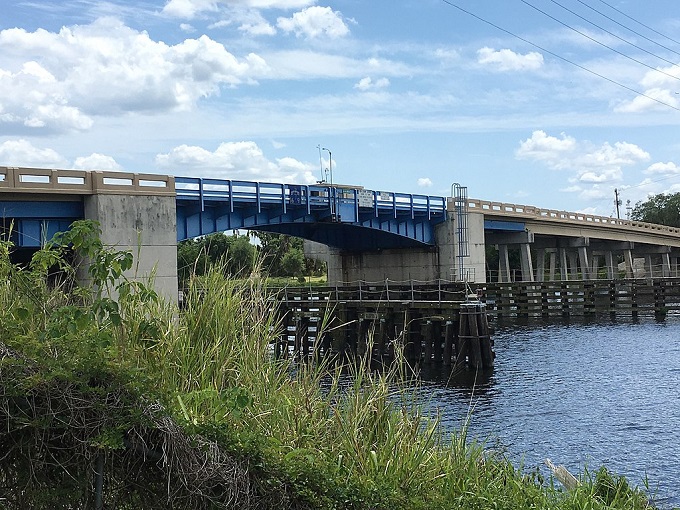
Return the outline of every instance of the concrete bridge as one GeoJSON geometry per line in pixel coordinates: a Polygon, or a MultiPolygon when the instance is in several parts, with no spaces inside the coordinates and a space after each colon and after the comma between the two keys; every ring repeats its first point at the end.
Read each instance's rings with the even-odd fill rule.
{"type": "Polygon", "coordinates": [[[625,260],[623,276],[635,276],[634,258],[644,262],[645,276],[676,276],[680,249],[680,229],[589,215],[468,199],[465,188],[457,186],[453,198],[368,190],[354,186],[309,186],[117,172],[96,172],[0,167],[0,225],[19,248],[38,248],[57,231],[66,229],[75,219],[88,218],[101,222],[104,243],[136,253],[140,277],[156,268],[157,287],[171,296],[177,295],[176,245],[179,240],[231,229],[253,229],[287,234],[305,238],[307,255],[323,258],[328,263],[329,283],[364,281],[448,280],[486,282],[486,246],[497,245],[500,257],[499,271],[492,270],[494,280],[592,279],[602,274],[610,278],[620,276],[616,261],[625,260]],[[512,273],[509,260],[513,251],[520,253],[521,269],[512,273]]]}

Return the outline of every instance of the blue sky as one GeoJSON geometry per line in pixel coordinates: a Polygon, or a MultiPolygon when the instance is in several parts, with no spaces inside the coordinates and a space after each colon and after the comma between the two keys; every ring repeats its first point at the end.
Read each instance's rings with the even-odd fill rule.
{"type": "Polygon", "coordinates": [[[636,1],[630,0],[334,0],[149,0],[136,2],[84,0],[0,0],[0,165],[100,169],[312,184],[324,176],[330,156],[318,146],[331,149],[334,182],[375,189],[448,196],[453,182],[467,186],[470,197],[613,216],[615,187],[621,192],[623,217],[628,199],[633,204],[652,193],[680,191],[680,27],[680,4],[675,0],[636,1]]]}

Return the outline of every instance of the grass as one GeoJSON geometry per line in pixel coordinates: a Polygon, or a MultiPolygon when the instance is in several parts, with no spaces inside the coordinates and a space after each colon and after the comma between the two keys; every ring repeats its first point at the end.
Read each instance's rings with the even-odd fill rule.
{"type": "MultiPolygon", "coordinates": [[[[130,429],[144,439],[145,451],[158,443],[159,432],[170,429],[160,454],[173,469],[162,471],[159,487],[167,486],[168,494],[155,503],[180,508],[230,508],[235,496],[202,482],[220,471],[207,469],[217,459],[236,459],[245,466],[239,473],[252,481],[243,508],[406,509],[643,509],[648,504],[645,496],[605,470],[583,475],[578,489],[569,492],[534,472],[528,475],[467,437],[464,429],[451,437],[442,434],[437,418],[428,416],[416,403],[417,385],[404,381],[401,359],[382,372],[372,371],[366,358],[349,367],[275,360],[269,345],[279,332],[275,301],[258,276],[232,281],[218,267],[189,283],[182,311],[158,299],[145,285],[124,286],[116,304],[69,292],[67,286],[36,285],[41,275],[12,268],[6,256],[0,263],[0,330],[13,355],[1,357],[0,379],[16,381],[21,373],[13,369],[21,358],[45,367],[48,380],[76,381],[89,397],[106,399],[95,404],[104,410],[111,393],[101,392],[99,381],[91,393],[92,380],[120,380],[124,391],[136,396],[135,407],[150,399],[160,402],[163,417],[146,422],[128,416],[114,429],[96,430],[95,439],[78,439],[83,458],[73,456],[86,474],[94,453],[103,452],[112,458],[129,448],[130,429]],[[179,439],[185,459],[192,444],[197,453],[184,468],[175,453],[179,439]],[[200,472],[202,493],[191,493],[191,475],[200,472]]],[[[50,430],[32,422],[15,431],[11,417],[0,414],[3,430],[0,441],[36,428],[34,440],[43,450],[55,447],[35,439],[48,437],[50,430]]],[[[55,475],[27,485],[57,498],[65,477],[55,475]]],[[[79,507],[71,501],[88,501],[80,484],[65,497],[69,503],[55,506],[79,507]]],[[[21,475],[11,474],[12,466],[31,466],[17,462],[0,471],[0,487],[21,475]]],[[[151,507],[155,499],[138,500],[129,496],[127,508],[151,507]]],[[[35,388],[36,374],[32,371],[18,387],[35,388]]],[[[9,409],[14,397],[4,397],[0,410],[9,409]]],[[[142,467],[155,473],[160,464],[146,464],[142,467]]],[[[19,460],[26,450],[16,447],[12,452],[19,460]]],[[[26,494],[14,493],[20,502],[26,494]]],[[[59,399],[51,392],[51,403],[59,399]]]]}
{"type": "Polygon", "coordinates": [[[202,426],[218,424],[229,428],[242,443],[255,444],[268,469],[290,482],[310,506],[324,508],[644,508],[647,498],[630,488],[602,496],[602,479],[585,477],[579,489],[568,493],[556,485],[542,484],[539,474],[523,474],[506,460],[485,450],[483,445],[468,441],[464,430],[452,437],[443,436],[437,419],[426,416],[413,402],[417,387],[402,380],[400,359],[384,372],[371,371],[367,359],[359,359],[348,375],[336,366],[305,364],[298,365],[272,359],[269,345],[278,332],[269,295],[258,279],[227,281],[217,269],[202,278],[200,288],[189,286],[185,307],[177,322],[166,321],[168,328],[155,348],[144,351],[146,364],[169,368],[162,373],[163,385],[175,392],[184,404],[180,412],[189,422],[202,426]],[[243,405],[233,404],[239,396],[243,405]]]}

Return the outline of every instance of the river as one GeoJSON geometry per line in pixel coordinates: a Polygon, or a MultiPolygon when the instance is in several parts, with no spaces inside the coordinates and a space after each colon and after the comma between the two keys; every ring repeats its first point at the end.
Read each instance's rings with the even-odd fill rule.
{"type": "Polygon", "coordinates": [[[486,442],[489,448],[500,449],[518,466],[522,463],[526,472],[538,467],[548,476],[543,460],[549,458],[556,464],[563,464],[574,474],[595,470],[603,464],[614,473],[625,475],[632,485],[643,486],[645,475],[649,481],[651,494],[660,508],[680,507],[680,399],[677,392],[680,387],[680,316],[670,316],[661,322],[653,319],[552,323],[538,322],[521,325],[498,325],[494,335],[496,358],[494,372],[476,375],[470,372],[454,378],[437,370],[424,374],[424,392],[433,408],[439,409],[444,430],[458,430],[472,408],[468,435],[486,442]]]}

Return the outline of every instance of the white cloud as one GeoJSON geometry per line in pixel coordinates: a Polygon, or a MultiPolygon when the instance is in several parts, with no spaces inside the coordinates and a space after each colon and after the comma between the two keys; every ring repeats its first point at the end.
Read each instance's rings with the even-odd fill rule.
{"type": "Polygon", "coordinates": [[[420,187],[431,187],[433,184],[431,179],[429,178],[419,178],[417,181],[417,185],[420,187]]]}
{"type": "Polygon", "coordinates": [[[215,12],[217,10],[218,0],[170,0],[163,8],[162,13],[168,16],[187,19],[192,19],[197,15],[204,12],[215,12]]]}
{"type": "Polygon", "coordinates": [[[216,178],[312,184],[315,180],[313,173],[317,169],[316,165],[301,162],[293,158],[287,157],[272,161],[268,160],[255,142],[250,141],[222,143],[214,152],[198,146],[181,145],[166,154],[157,154],[156,163],[159,168],[170,173],[178,172],[216,178]]]}
{"type": "Polygon", "coordinates": [[[342,15],[339,11],[334,11],[329,7],[312,6],[296,13],[290,18],[279,17],[277,21],[277,26],[285,32],[293,32],[297,37],[316,38],[322,36],[326,36],[332,39],[343,37],[349,33],[349,29],[347,25],[344,21],[342,15]]]}
{"type": "Polygon", "coordinates": [[[369,77],[363,77],[359,82],[354,85],[354,88],[363,91],[365,91],[386,88],[390,85],[389,79],[383,77],[378,79],[379,80],[374,81],[369,77]]]}
{"type": "Polygon", "coordinates": [[[458,51],[454,49],[446,48],[437,48],[434,53],[434,56],[438,59],[444,64],[449,64],[456,61],[460,60],[460,55],[458,51]]]}
{"type": "Polygon", "coordinates": [[[660,174],[667,175],[676,174],[680,174],[680,167],[673,162],[669,162],[665,163],[661,162],[658,162],[651,165],[646,169],[645,174],[660,174]]]}
{"type": "Polygon", "coordinates": [[[291,9],[307,7],[314,4],[317,0],[236,0],[237,3],[241,3],[253,8],[270,9],[291,9]]]}
{"type": "Polygon", "coordinates": [[[563,155],[571,152],[576,148],[577,144],[575,139],[562,133],[560,138],[549,136],[543,130],[538,130],[533,132],[531,137],[520,143],[520,147],[516,152],[517,159],[527,159],[544,162],[549,166],[556,168],[560,168],[563,155]]]}
{"type": "Polygon", "coordinates": [[[45,148],[38,148],[25,139],[8,140],[0,144],[0,164],[8,166],[48,168],[66,168],[68,164],[67,160],[53,149],[45,148]]]}
{"type": "Polygon", "coordinates": [[[623,173],[623,168],[632,166],[650,159],[650,155],[637,145],[626,142],[616,142],[612,145],[607,142],[598,147],[586,142],[579,142],[563,133],[561,138],[550,136],[543,131],[534,131],[531,137],[521,142],[516,152],[516,158],[541,162],[547,167],[554,170],[565,170],[573,172],[571,181],[594,184],[621,180],[623,173]]]}
{"type": "Polygon", "coordinates": [[[249,82],[268,72],[267,63],[254,53],[239,60],[217,42],[204,35],[196,39],[187,39],[173,46],[151,39],[148,33],[133,30],[114,18],[102,18],[91,24],[62,28],[58,34],[42,30],[31,32],[20,29],[0,30],[0,67],[0,95],[3,99],[0,123],[21,124],[28,127],[60,130],[71,129],[88,129],[92,124],[91,115],[119,113],[134,111],[149,112],[190,109],[199,99],[218,93],[221,87],[249,82]]]}
{"type": "Polygon", "coordinates": [[[499,71],[510,71],[537,70],[541,68],[544,62],[543,57],[539,52],[530,52],[524,55],[514,52],[509,49],[496,50],[485,46],[477,51],[478,59],[478,63],[488,65],[492,68],[499,71]]]}
{"type": "Polygon", "coordinates": [[[406,63],[385,59],[359,59],[341,55],[336,55],[309,50],[286,50],[269,53],[265,55],[270,71],[267,78],[280,79],[308,79],[316,77],[325,78],[361,78],[367,75],[402,76],[411,76],[418,71],[406,63]]]}
{"type": "Polygon", "coordinates": [[[680,65],[675,65],[664,68],[660,68],[656,71],[648,71],[640,82],[640,84],[644,89],[645,96],[637,96],[630,101],[626,101],[615,107],[615,111],[625,113],[640,113],[652,110],[668,110],[668,105],[676,108],[680,108],[680,96],[678,93],[678,79],[680,79],[680,65]]]}
{"type": "Polygon", "coordinates": [[[268,35],[276,35],[276,29],[271,25],[267,22],[263,20],[262,22],[248,22],[244,23],[239,26],[239,30],[253,36],[268,35]]]}
{"type": "Polygon", "coordinates": [[[92,170],[123,170],[123,168],[117,163],[113,157],[112,157],[97,153],[94,153],[86,157],[77,157],[73,165],[73,169],[92,170]]]}
{"type": "Polygon", "coordinates": [[[191,33],[195,32],[195,28],[190,24],[185,23],[181,23],[180,25],[180,29],[184,32],[187,33],[191,33]]]}

